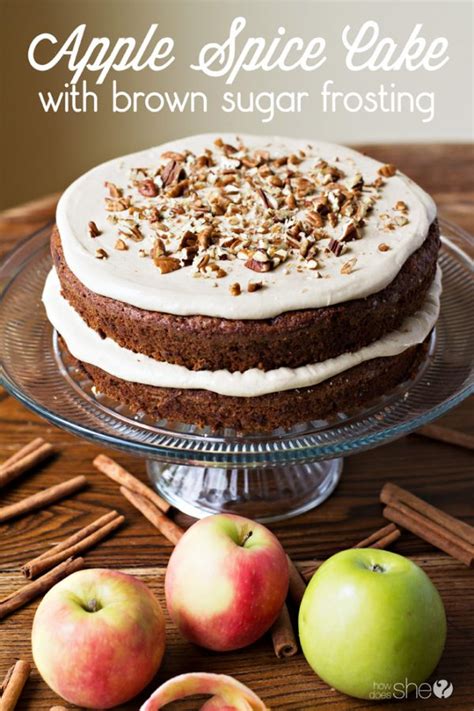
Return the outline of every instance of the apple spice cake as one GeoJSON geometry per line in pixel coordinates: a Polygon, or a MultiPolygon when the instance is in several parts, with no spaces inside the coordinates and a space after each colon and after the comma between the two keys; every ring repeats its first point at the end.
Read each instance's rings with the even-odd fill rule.
{"type": "Polygon", "coordinates": [[[165,418],[212,428],[230,427],[242,432],[267,431],[357,408],[408,378],[420,362],[439,312],[441,281],[438,265],[439,235],[435,206],[430,197],[392,165],[385,165],[345,147],[320,142],[271,137],[197,135],[101,164],[74,182],[61,197],[51,241],[54,268],[46,280],[43,299],[49,319],[62,338],[69,353],[89,375],[100,392],[160,419],[165,418]]]}

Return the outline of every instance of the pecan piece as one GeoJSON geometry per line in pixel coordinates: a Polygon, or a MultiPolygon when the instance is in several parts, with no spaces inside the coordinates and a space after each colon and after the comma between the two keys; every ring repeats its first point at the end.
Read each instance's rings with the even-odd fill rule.
{"type": "Polygon", "coordinates": [[[116,198],[110,197],[105,197],[106,205],[106,210],[114,212],[124,211],[130,207],[130,199],[126,197],[120,197],[116,198]]]}
{"type": "Polygon", "coordinates": [[[155,262],[159,257],[166,256],[166,249],[164,241],[159,237],[157,237],[154,242],[153,246],[151,250],[150,255],[155,262]]]}
{"type": "Polygon", "coordinates": [[[245,262],[244,266],[253,271],[258,272],[267,272],[271,271],[273,266],[271,261],[259,261],[253,257],[251,257],[245,262]]]}
{"type": "Polygon", "coordinates": [[[397,211],[403,212],[407,212],[408,211],[408,207],[406,203],[403,201],[399,200],[395,205],[394,209],[397,211]]]}
{"type": "Polygon", "coordinates": [[[172,160],[178,162],[183,162],[186,160],[186,156],[182,153],[174,151],[167,151],[161,155],[161,158],[165,160],[172,160]]]}
{"type": "Polygon", "coordinates": [[[136,224],[129,225],[124,223],[123,225],[119,225],[119,229],[118,231],[120,235],[129,239],[135,242],[139,242],[143,241],[144,237],[140,230],[139,226],[136,224]]]}
{"type": "Polygon", "coordinates": [[[181,197],[186,191],[190,182],[186,178],[176,183],[173,187],[168,190],[167,195],[172,198],[181,197]]]}
{"type": "Polygon", "coordinates": [[[109,192],[109,196],[112,197],[117,198],[122,196],[123,192],[120,188],[117,187],[114,183],[107,181],[104,184],[106,188],[107,188],[109,192]]]}
{"type": "Polygon", "coordinates": [[[128,248],[127,244],[120,238],[116,240],[114,247],[117,250],[122,251],[126,251],[129,249],[128,248]]]}
{"type": "Polygon", "coordinates": [[[101,232],[94,221],[89,221],[88,225],[88,229],[89,235],[93,238],[95,238],[101,234],[101,232]]]}
{"type": "Polygon", "coordinates": [[[179,181],[185,177],[185,172],[182,165],[178,161],[174,160],[170,160],[163,169],[161,176],[163,184],[166,187],[171,184],[179,181]]]}
{"type": "Polygon", "coordinates": [[[394,176],[397,170],[396,166],[393,164],[385,164],[378,169],[378,174],[381,176],[386,177],[390,177],[394,176]]]}
{"type": "Polygon", "coordinates": [[[343,264],[340,270],[341,275],[342,274],[349,274],[352,272],[355,265],[358,259],[354,257],[348,261],[343,264]]]}
{"type": "Polygon", "coordinates": [[[340,239],[343,242],[349,242],[358,238],[357,228],[354,222],[352,220],[346,224],[344,228],[340,239]]]}
{"type": "Polygon", "coordinates": [[[344,249],[344,244],[341,242],[335,239],[331,238],[331,239],[328,245],[328,249],[337,257],[338,257],[343,253],[344,249]]]}
{"type": "Polygon", "coordinates": [[[152,179],[148,178],[139,183],[138,188],[138,192],[145,197],[156,197],[159,191],[158,187],[152,179]]]}
{"type": "Polygon", "coordinates": [[[278,209],[278,202],[275,197],[266,192],[262,188],[257,188],[256,192],[261,199],[264,205],[268,209],[278,209]]]}
{"type": "Polygon", "coordinates": [[[324,225],[324,221],[322,217],[318,212],[312,211],[311,210],[306,212],[306,218],[310,224],[314,227],[318,228],[323,226],[324,225]]]}
{"type": "Polygon", "coordinates": [[[202,249],[206,249],[210,246],[212,242],[213,228],[209,226],[202,229],[198,234],[197,238],[198,244],[202,249]]]}
{"type": "Polygon", "coordinates": [[[179,260],[172,257],[163,256],[159,256],[153,259],[155,264],[158,268],[161,274],[165,274],[173,272],[181,268],[179,260]]]}

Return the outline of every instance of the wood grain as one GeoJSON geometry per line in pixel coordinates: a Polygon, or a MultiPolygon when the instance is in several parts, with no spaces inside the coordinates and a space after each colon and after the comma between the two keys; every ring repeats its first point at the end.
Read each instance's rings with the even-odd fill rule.
{"type": "MultiPolygon", "coordinates": [[[[163,573],[172,547],[120,494],[117,485],[93,469],[91,460],[101,451],[98,447],[60,431],[24,408],[0,388],[0,462],[36,436],[42,436],[58,449],[58,457],[23,475],[19,481],[2,489],[0,505],[6,505],[78,474],[86,475],[91,485],[86,490],[45,510],[0,526],[0,597],[24,583],[19,566],[113,508],[126,517],[125,526],[86,555],[86,566],[109,566],[132,572],[148,582],[162,600],[163,573]]],[[[378,496],[385,481],[393,481],[453,515],[474,524],[474,497],[472,452],[417,436],[409,436],[374,450],[346,458],[342,479],[334,495],[322,506],[302,516],[271,527],[295,562],[322,559],[363,539],[384,524],[378,496]]],[[[324,705],[340,711],[356,709],[392,708],[397,704],[371,704],[341,696],[320,683],[300,655],[285,661],[276,660],[269,638],[237,653],[219,655],[199,650],[180,639],[168,619],[168,655],[155,683],[184,671],[210,671],[231,673],[254,689],[275,710],[312,711],[324,705]]],[[[435,676],[453,681],[454,693],[448,700],[409,701],[399,706],[407,711],[423,708],[456,711],[472,708],[474,674],[472,648],[474,642],[473,573],[405,531],[391,550],[415,557],[440,588],[448,613],[448,646],[435,676]]],[[[474,233],[473,147],[460,145],[366,145],[367,152],[385,162],[393,162],[434,195],[443,216],[474,233]]],[[[26,236],[54,217],[54,198],[0,217],[0,256],[26,236]]],[[[0,623],[0,678],[16,657],[30,659],[30,627],[36,603],[0,623]]],[[[21,711],[45,711],[61,702],[42,682],[34,668],[22,699],[21,711]]],[[[446,426],[474,435],[472,401],[463,403],[440,421],[446,426]]],[[[112,451],[108,452],[146,483],[145,461],[112,451]]],[[[174,519],[185,528],[191,519],[179,513],[174,519]]],[[[186,711],[197,707],[192,701],[175,707],[186,711]]],[[[137,701],[122,707],[137,710],[137,701]]]]}

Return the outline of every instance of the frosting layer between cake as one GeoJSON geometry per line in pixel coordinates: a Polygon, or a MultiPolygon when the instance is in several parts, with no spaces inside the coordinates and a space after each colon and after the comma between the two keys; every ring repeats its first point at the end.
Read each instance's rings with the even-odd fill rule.
{"type": "MultiPolygon", "coordinates": [[[[126,249],[113,248],[119,236],[118,224],[106,218],[112,214],[105,209],[105,182],[124,188],[124,197],[131,196],[134,204],[148,208],[156,202],[156,197],[143,197],[129,177],[141,168],[157,172],[156,184],[160,182],[167,159],[162,158],[163,153],[191,150],[197,156],[207,148],[213,149],[214,135],[202,135],[183,139],[107,162],[93,169],[77,180],[65,191],[58,204],[57,223],[67,264],[80,281],[96,293],[148,310],[181,315],[199,314],[228,319],[265,319],[289,311],[327,306],[367,296],[383,289],[394,279],[408,257],[423,243],[436,214],[434,203],[417,185],[399,172],[386,178],[373,207],[364,218],[360,238],[344,244],[344,254],[338,256],[327,250],[330,239],[338,239],[351,219],[345,217],[337,226],[325,225],[327,236],[316,243],[322,256],[317,267],[300,269],[291,257],[268,273],[253,273],[240,258],[220,262],[226,274],[218,279],[198,277],[191,264],[170,273],[161,273],[149,255],[156,238],[156,232],[150,223],[125,209],[122,216],[139,225],[140,240],[122,238],[126,249]],[[261,281],[264,287],[250,293],[246,288],[248,281],[261,281]],[[90,220],[96,224],[100,233],[92,239],[88,228],[90,220]],[[239,295],[233,295],[231,288],[236,282],[242,287],[239,295]],[[402,202],[407,211],[401,214],[394,207],[402,202]],[[101,249],[107,257],[98,260],[97,253],[101,249]],[[342,268],[348,261],[352,264],[346,271],[342,268]]],[[[381,163],[341,146],[314,141],[241,135],[240,139],[249,149],[267,151],[274,158],[295,154],[299,161],[293,168],[303,175],[322,160],[336,166],[344,174],[343,183],[357,184],[358,176],[362,176],[366,186],[380,178],[381,163]]],[[[192,218],[180,216],[181,196],[168,198],[169,213],[162,218],[169,233],[179,241],[188,229],[197,232],[206,224],[198,212],[192,218]]],[[[215,174],[225,174],[242,156],[238,149],[231,157],[221,155],[216,162],[215,174]]],[[[262,198],[271,211],[274,198],[271,185],[262,198]]],[[[224,143],[239,145],[236,135],[222,135],[224,143]]],[[[307,211],[306,206],[284,225],[285,230],[297,218],[307,211]]],[[[230,201],[237,201],[240,195],[229,189],[226,193],[230,201]]],[[[250,213],[248,219],[260,225],[261,216],[250,213]]],[[[212,186],[202,190],[207,197],[212,190],[212,186]]],[[[267,235],[263,232],[255,234],[254,239],[267,235]]],[[[228,219],[224,216],[222,223],[229,228],[228,219]]]]}
{"type": "Polygon", "coordinates": [[[436,276],[429,291],[423,308],[405,320],[400,328],[357,352],[344,354],[330,360],[293,369],[286,368],[264,371],[255,368],[241,373],[224,370],[214,371],[193,371],[181,366],[161,362],[121,347],[110,338],[102,339],[94,330],[89,328],[77,313],[61,295],[59,281],[54,270],[49,273],[44,289],[43,300],[49,320],[64,339],[70,352],[79,360],[94,365],[123,380],[159,387],[208,390],[223,395],[239,397],[253,397],[281,391],[308,387],[319,383],[359,364],[375,358],[394,356],[425,340],[434,326],[439,314],[441,289],[441,271],[438,267],[436,276]]]}

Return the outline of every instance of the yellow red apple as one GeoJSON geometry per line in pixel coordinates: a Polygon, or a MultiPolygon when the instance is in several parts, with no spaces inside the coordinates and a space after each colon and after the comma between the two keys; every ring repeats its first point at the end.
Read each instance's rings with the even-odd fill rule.
{"type": "Polygon", "coordinates": [[[174,549],[168,565],[165,582],[166,601],[170,615],[185,638],[211,650],[226,651],[241,648],[254,642],[269,629],[279,614],[288,590],[288,566],[286,556],[277,538],[264,526],[242,517],[229,514],[219,514],[202,519],[189,528],[174,549]]]}
{"type": "Polygon", "coordinates": [[[32,632],[32,647],[34,662],[44,681],[63,699],[82,708],[107,709],[123,703],[137,695],[151,680],[160,666],[165,646],[165,630],[164,617],[158,601],[148,587],[135,577],[116,571],[104,569],[91,569],[75,572],[57,584],[45,595],[36,612],[32,632]]]}
{"type": "Polygon", "coordinates": [[[212,698],[201,707],[201,711],[270,711],[261,699],[251,690],[240,682],[228,675],[205,673],[187,673],[175,677],[162,684],[141,707],[139,711],[157,711],[167,704],[183,698],[195,695],[212,695],[212,698]]]}

